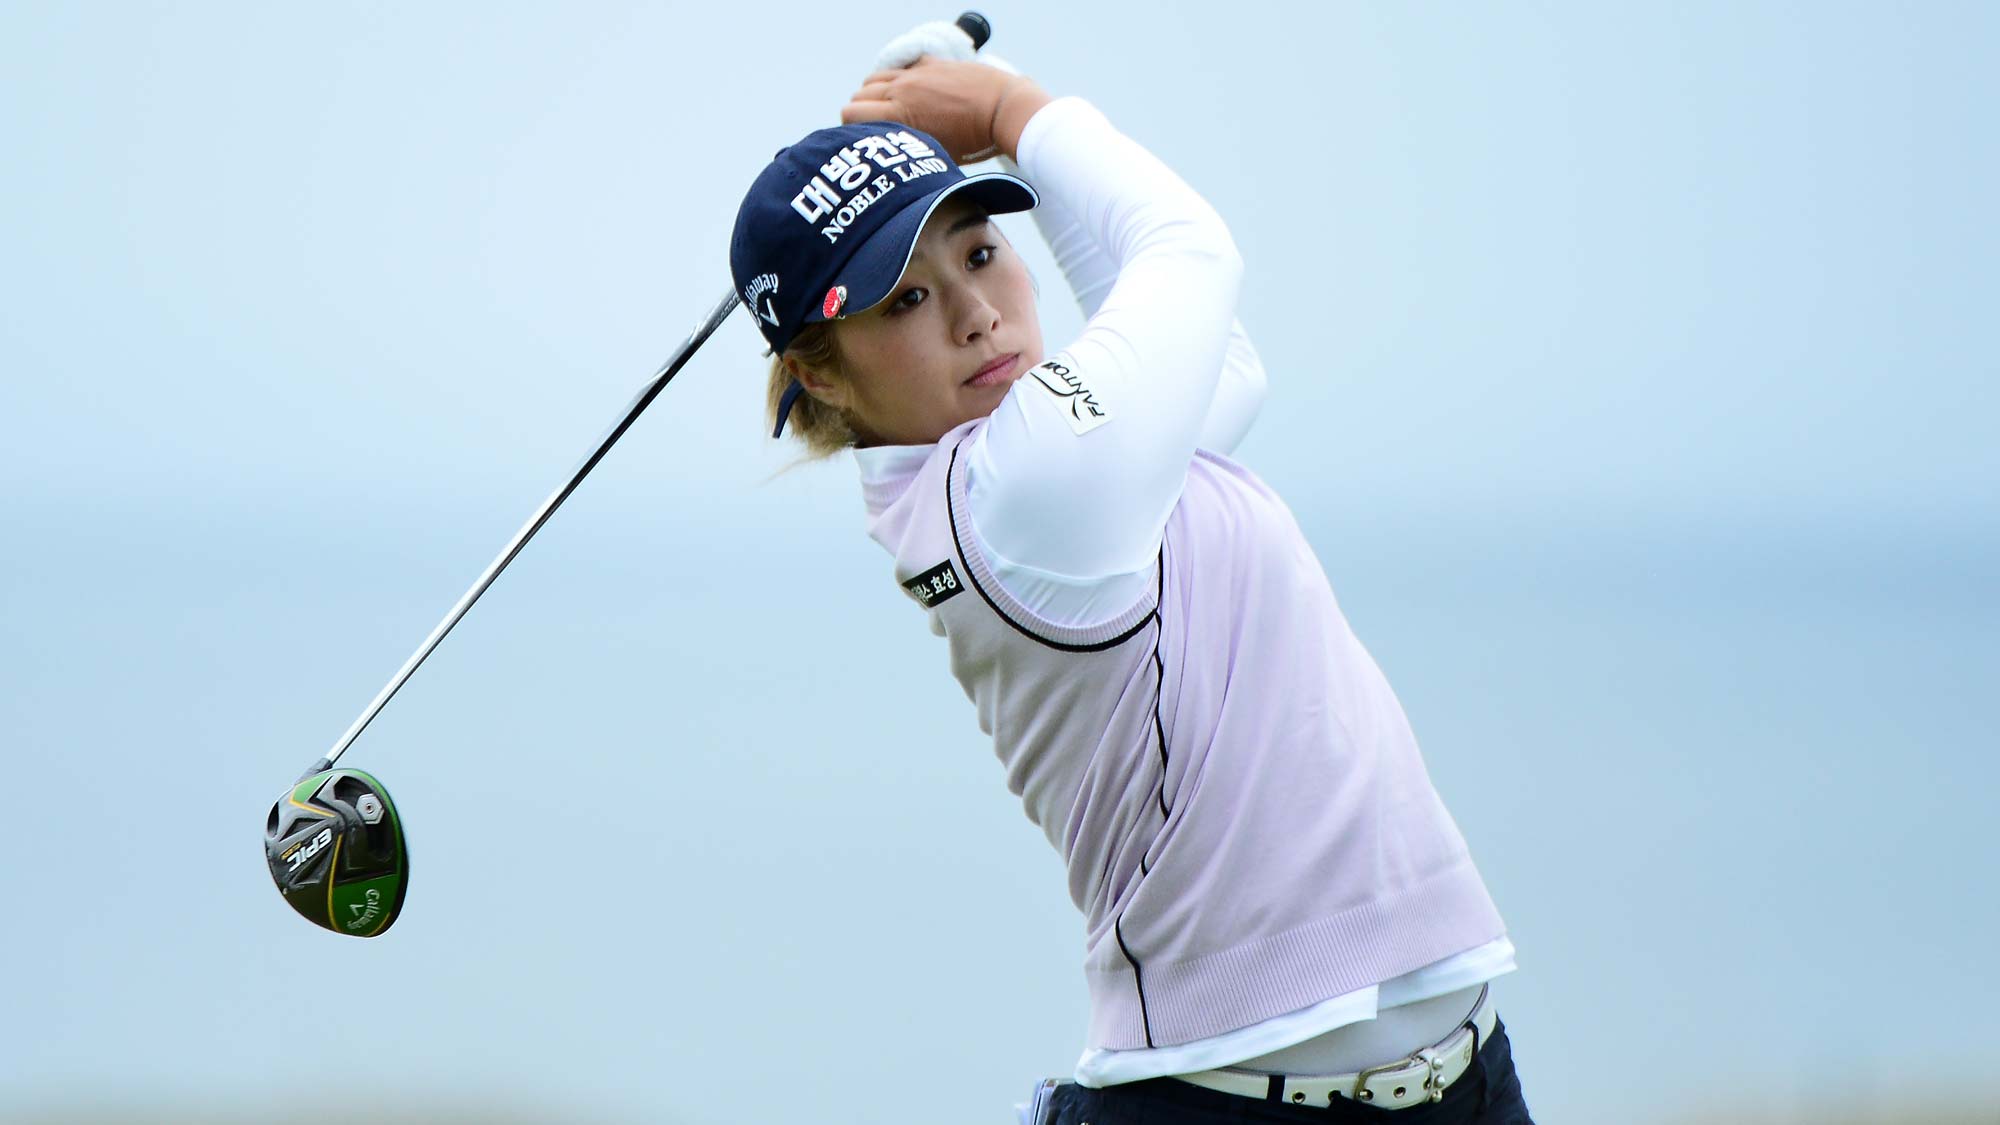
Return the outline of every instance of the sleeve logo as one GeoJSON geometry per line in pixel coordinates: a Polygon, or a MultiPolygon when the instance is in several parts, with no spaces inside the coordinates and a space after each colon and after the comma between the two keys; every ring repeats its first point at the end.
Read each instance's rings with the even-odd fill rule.
{"type": "Polygon", "coordinates": [[[1055,399],[1074,433],[1080,436],[1110,421],[1110,412],[1089,387],[1066,364],[1050,360],[1031,370],[1029,374],[1040,387],[1055,399]]]}
{"type": "Polygon", "coordinates": [[[964,587],[952,565],[948,559],[902,583],[903,588],[915,600],[927,609],[933,608],[961,592],[964,587]]]}

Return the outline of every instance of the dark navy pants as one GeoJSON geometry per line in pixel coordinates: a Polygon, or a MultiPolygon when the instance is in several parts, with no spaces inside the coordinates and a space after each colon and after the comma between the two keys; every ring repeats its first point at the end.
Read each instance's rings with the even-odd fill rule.
{"type": "Polygon", "coordinates": [[[1220,1092],[1171,1079],[1158,1079],[1097,1089],[1067,1084],[1054,1091],[1051,1125],[1214,1125],[1221,1123],[1254,1123],[1258,1125],[1321,1125],[1325,1123],[1376,1122],[1386,1125],[1532,1125],[1503,1023],[1497,1022],[1494,1034],[1482,1045],[1474,1065],[1445,1091],[1442,1101],[1399,1110],[1385,1109],[1345,1099],[1326,1106],[1301,1106],[1220,1092]]]}

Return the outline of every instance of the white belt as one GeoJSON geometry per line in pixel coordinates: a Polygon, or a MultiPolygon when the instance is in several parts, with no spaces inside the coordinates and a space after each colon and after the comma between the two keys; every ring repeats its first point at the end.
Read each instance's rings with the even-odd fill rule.
{"type": "Polygon", "coordinates": [[[1348,1097],[1380,1108],[1400,1109],[1442,1100],[1444,1090],[1466,1073],[1477,1053],[1495,1030],[1497,1014],[1485,987],[1464,1023],[1446,1038],[1403,1059],[1350,1074],[1326,1076],[1289,1076],[1226,1068],[1172,1076],[1179,1080],[1226,1093],[1296,1104],[1328,1104],[1348,1097]]]}

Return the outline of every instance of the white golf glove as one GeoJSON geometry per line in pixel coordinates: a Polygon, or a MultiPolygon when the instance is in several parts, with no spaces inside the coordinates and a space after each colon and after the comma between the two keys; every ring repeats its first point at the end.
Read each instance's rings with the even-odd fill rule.
{"type": "MultiPolygon", "coordinates": [[[[879,51],[875,64],[877,70],[903,69],[915,64],[920,57],[929,56],[949,61],[972,61],[984,64],[1011,75],[1021,74],[1018,69],[997,55],[976,50],[970,35],[949,21],[930,21],[918,25],[891,40],[879,51]]],[[[994,158],[998,153],[997,148],[989,148],[979,153],[970,154],[959,162],[962,166],[994,158]]],[[[1001,157],[1002,167],[1011,172],[1015,170],[1012,161],[1001,157]]]]}
{"type": "Polygon", "coordinates": [[[953,23],[946,21],[930,21],[917,26],[891,40],[878,53],[874,69],[883,70],[907,68],[925,55],[952,61],[978,61],[1010,74],[1020,73],[1015,67],[989,52],[977,52],[969,35],[953,23]]]}

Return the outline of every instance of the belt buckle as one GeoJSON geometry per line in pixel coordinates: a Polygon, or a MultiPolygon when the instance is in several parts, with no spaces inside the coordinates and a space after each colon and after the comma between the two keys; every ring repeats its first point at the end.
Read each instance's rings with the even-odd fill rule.
{"type": "Polygon", "coordinates": [[[1360,1102],[1373,1103],[1374,1091],[1368,1088],[1368,1082],[1374,1076],[1418,1065],[1425,1067],[1421,1087],[1430,1103],[1440,1102],[1444,1094],[1444,1085],[1441,1080],[1445,1060],[1431,1047],[1426,1047],[1404,1058],[1362,1070],[1356,1077],[1353,1097],[1360,1102]]]}

